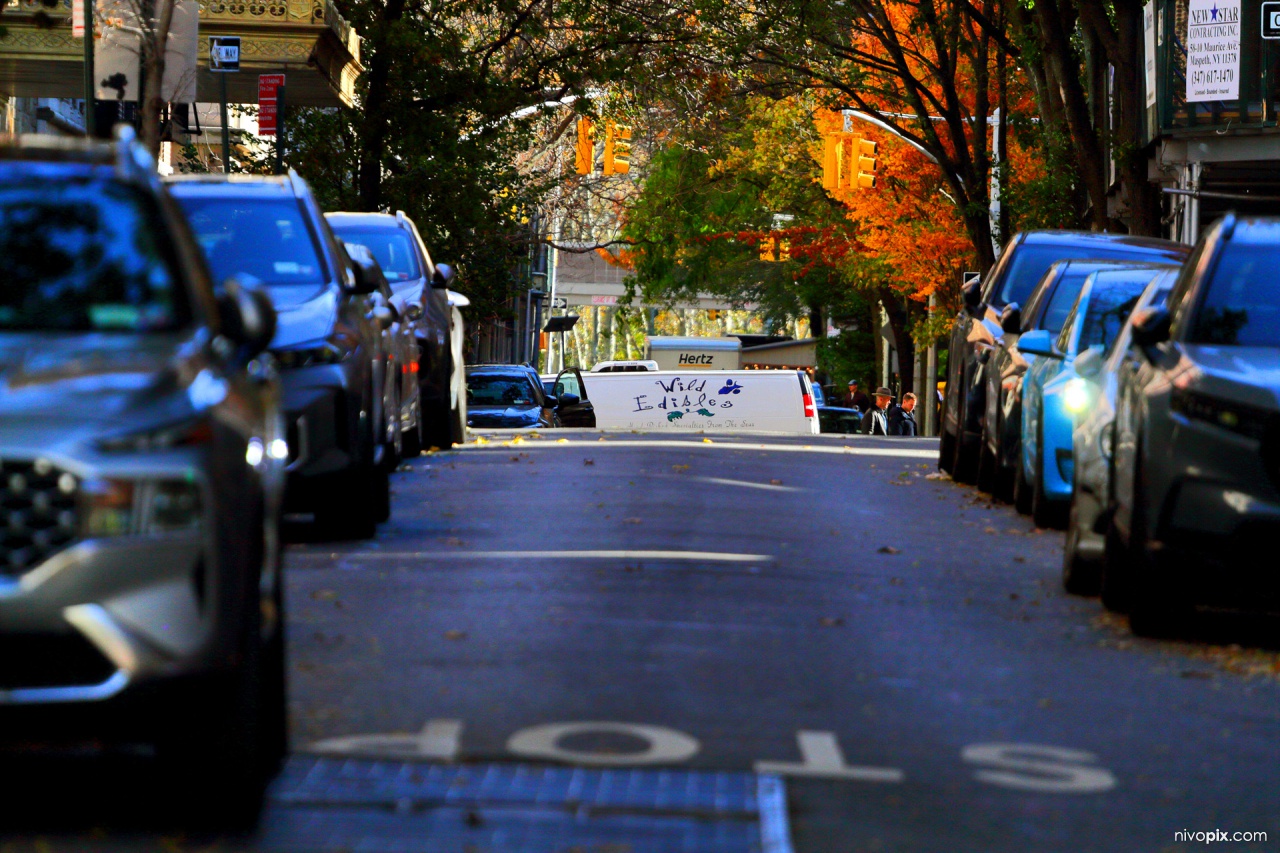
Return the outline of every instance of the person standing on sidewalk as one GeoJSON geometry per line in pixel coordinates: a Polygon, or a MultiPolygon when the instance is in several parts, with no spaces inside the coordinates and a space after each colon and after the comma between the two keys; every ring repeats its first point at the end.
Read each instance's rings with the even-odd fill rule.
{"type": "Polygon", "coordinates": [[[892,402],[892,393],[888,388],[880,387],[875,392],[875,405],[865,412],[862,419],[862,435],[872,435],[887,436],[891,434],[889,429],[888,410],[892,402]]]}
{"type": "Polygon", "coordinates": [[[848,384],[849,404],[850,408],[854,408],[864,415],[870,410],[872,406],[871,401],[867,394],[860,390],[858,379],[851,379],[848,384]]]}
{"type": "Polygon", "coordinates": [[[903,395],[901,404],[892,408],[888,415],[889,435],[913,437],[918,435],[917,425],[914,419],[913,411],[916,405],[916,395],[912,393],[907,393],[903,395]]]}

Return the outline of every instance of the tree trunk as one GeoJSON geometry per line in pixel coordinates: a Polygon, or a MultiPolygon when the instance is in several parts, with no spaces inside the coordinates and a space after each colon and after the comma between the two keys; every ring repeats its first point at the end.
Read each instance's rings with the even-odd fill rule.
{"type": "Polygon", "coordinates": [[[899,389],[911,390],[914,386],[914,373],[915,345],[910,333],[911,322],[909,310],[903,297],[891,289],[883,287],[879,289],[878,297],[887,317],[894,343],[898,364],[898,381],[899,389]]]}
{"type": "Polygon", "coordinates": [[[364,49],[369,57],[368,86],[363,105],[364,124],[358,174],[358,191],[362,209],[369,211],[379,211],[382,205],[381,180],[389,121],[390,76],[393,54],[390,44],[393,31],[402,19],[406,0],[387,0],[378,19],[367,36],[364,49]]]}
{"type": "Polygon", "coordinates": [[[158,158],[162,133],[161,122],[164,107],[163,90],[168,35],[172,25],[174,10],[174,0],[158,0],[159,8],[152,2],[141,3],[139,21],[143,34],[139,42],[141,52],[140,63],[142,73],[139,100],[141,110],[141,134],[143,143],[153,158],[158,158]]]}

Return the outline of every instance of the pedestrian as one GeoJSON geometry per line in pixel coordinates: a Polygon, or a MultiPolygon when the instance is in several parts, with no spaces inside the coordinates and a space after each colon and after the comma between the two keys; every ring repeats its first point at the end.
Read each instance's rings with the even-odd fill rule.
{"type": "Polygon", "coordinates": [[[862,419],[862,434],[886,436],[890,435],[888,416],[888,409],[892,402],[892,392],[887,388],[881,387],[876,389],[875,396],[875,405],[867,410],[862,419]]]}
{"type": "Polygon", "coordinates": [[[889,435],[912,437],[918,436],[917,424],[914,419],[913,411],[917,400],[915,393],[908,393],[903,396],[901,404],[893,408],[888,414],[889,435]]]}
{"type": "Polygon", "coordinates": [[[871,406],[871,401],[867,394],[859,389],[859,380],[855,379],[851,379],[848,384],[849,402],[849,406],[864,414],[870,410],[871,406]]]}

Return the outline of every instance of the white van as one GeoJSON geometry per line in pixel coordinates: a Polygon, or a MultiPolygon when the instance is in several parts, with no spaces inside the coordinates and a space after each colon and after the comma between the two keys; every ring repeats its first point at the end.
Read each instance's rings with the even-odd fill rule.
{"type": "Polygon", "coordinates": [[[594,373],[607,372],[633,372],[656,371],[661,369],[657,362],[652,360],[611,360],[598,362],[590,369],[594,373]]]}
{"type": "Polygon", "coordinates": [[[819,434],[819,422],[810,379],[804,371],[784,370],[705,370],[622,373],[594,373],[580,374],[587,396],[594,410],[596,427],[602,429],[749,431],[802,434],[819,434]]]}
{"type": "Polygon", "coordinates": [[[738,370],[741,366],[741,341],[737,338],[650,336],[646,338],[645,358],[657,362],[659,370],[738,370]]]}

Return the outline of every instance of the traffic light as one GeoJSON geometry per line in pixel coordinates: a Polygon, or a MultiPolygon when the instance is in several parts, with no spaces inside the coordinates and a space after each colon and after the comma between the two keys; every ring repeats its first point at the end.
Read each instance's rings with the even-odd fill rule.
{"type": "Polygon", "coordinates": [[[874,140],[859,139],[859,148],[857,184],[860,188],[868,189],[876,187],[876,171],[878,164],[876,156],[879,145],[874,140]]]}
{"type": "Polygon", "coordinates": [[[775,260],[776,240],[773,236],[763,237],[759,245],[759,260],[771,262],[775,260]]]}
{"type": "Polygon", "coordinates": [[[778,261],[786,261],[790,259],[790,241],[786,238],[781,238],[778,242],[778,253],[777,257],[778,261]]]}
{"type": "Polygon", "coordinates": [[[834,190],[841,188],[842,166],[841,152],[843,145],[843,134],[833,133],[824,135],[823,170],[823,189],[834,190]]]}
{"type": "Polygon", "coordinates": [[[715,309],[707,309],[707,319],[710,321],[717,321],[719,318],[719,310],[715,309]]]}
{"type": "Polygon", "coordinates": [[[607,120],[605,134],[603,169],[603,175],[625,174],[629,171],[630,164],[632,128],[628,125],[621,125],[607,120]]]}
{"type": "Polygon", "coordinates": [[[578,175],[590,175],[594,169],[594,125],[591,119],[587,117],[580,117],[577,122],[577,134],[575,156],[575,170],[578,175]]]}

